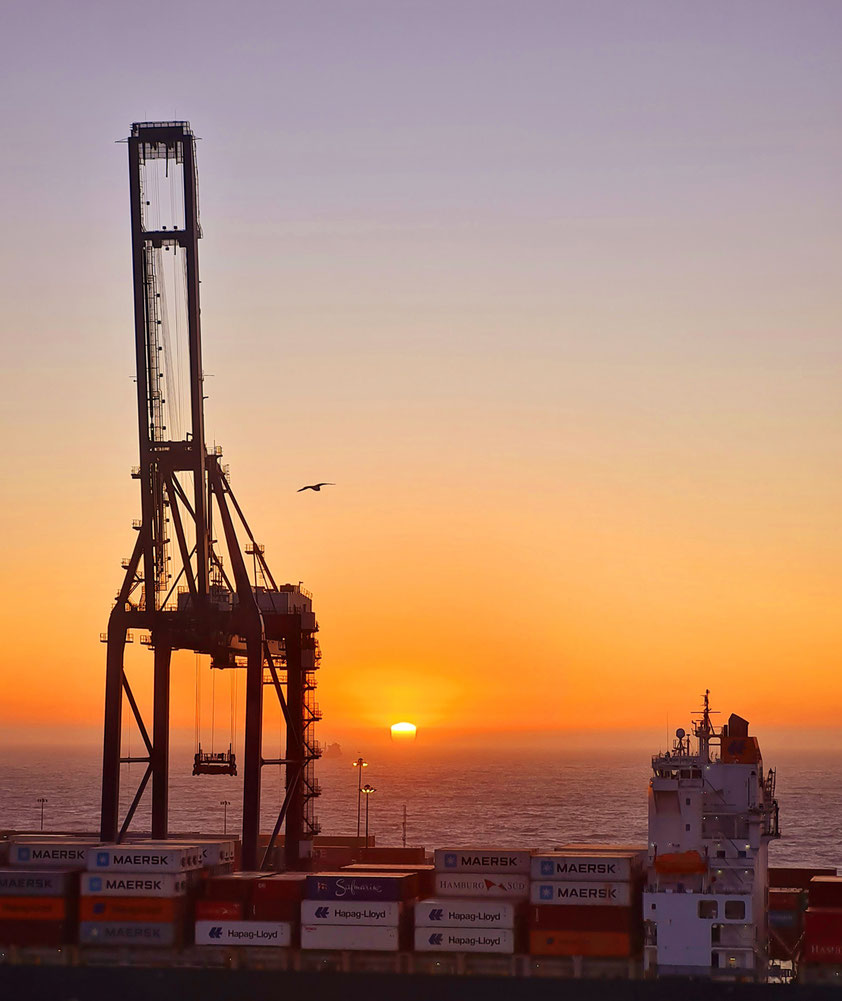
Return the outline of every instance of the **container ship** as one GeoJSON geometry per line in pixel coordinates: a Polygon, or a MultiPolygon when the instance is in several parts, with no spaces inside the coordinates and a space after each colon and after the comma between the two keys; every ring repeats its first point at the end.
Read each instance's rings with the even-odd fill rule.
{"type": "Polygon", "coordinates": [[[189,972],[247,979],[283,975],[293,997],[316,983],[351,995],[363,984],[419,983],[434,975],[445,997],[445,982],[463,985],[505,981],[525,996],[561,979],[574,997],[585,997],[594,983],[635,983],[656,998],[680,977],[712,989],[784,982],[810,991],[842,981],[842,879],[831,869],[769,867],[768,843],[780,834],[774,770],[764,771],[759,744],[745,720],[733,713],[719,730],[712,725],[707,696],[689,734],[679,728],[672,748],[652,756],[647,844],[564,843],[529,847],[458,844],[436,848],[378,846],[361,838],[318,836],[305,870],[243,870],[240,840],[190,834],[158,840],[133,835],[121,844],[103,843],[95,836],[6,832],[0,844],[0,982],[49,986],[139,970],[156,971],[174,986],[189,972]]]}

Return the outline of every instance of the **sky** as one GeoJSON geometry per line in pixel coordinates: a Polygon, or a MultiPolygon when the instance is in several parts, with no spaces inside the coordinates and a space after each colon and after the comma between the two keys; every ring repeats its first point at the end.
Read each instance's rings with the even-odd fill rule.
{"type": "MultiPolygon", "coordinates": [[[[131,121],[189,119],[199,137],[202,308],[208,439],[223,446],[235,490],[277,577],[309,587],[320,624],[322,736],[356,740],[406,718],[424,735],[531,731],[547,737],[669,728],[685,721],[708,687],[718,708],[748,717],[757,731],[835,727],[842,709],[842,475],[842,348],[839,293],[842,142],[842,5],[832,2],[621,0],[311,0],[296,2],[9,2],[4,8],[0,69],[5,141],[0,161],[2,361],[0,396],[4,457],[0,504],[4,556],[0,569],[0,730],[17,739],[99,739],[103,704],[105,627],[140,505],[130,468],[137,460],[126,137],[131,121]],[[319,494],[295,491],[313,480],[337,481],[319,494]]],[[[195,657],[182,653],[175,662],[173,721],[187,733],[194,727],[195,657]]],[[[148,695],[152,658],[133,647],[128,671],[142,699],[148,695]]],[[[228,719],[228,679],[221,679],[215,716],[228,719]]]]}

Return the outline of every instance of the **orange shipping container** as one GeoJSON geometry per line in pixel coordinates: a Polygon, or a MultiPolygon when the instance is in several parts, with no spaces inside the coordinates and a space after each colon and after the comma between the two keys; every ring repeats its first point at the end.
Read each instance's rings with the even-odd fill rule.
{"type": "Polygon", "coordinates": [[[182,901],[176,898],[108,897],[85,896],[80,898],[80,921],[139,922],[168,923],[179,919],[183,912],[182,901]]]}
{"type": "Polygon", "coordinates": [[[636,951],[634,938],[627,933],[615,932],[589,932],[529,930],[529,952],[534,955],[607,957],[629,957],[636,951]]]}
{"type": "Polygon", "coordinates": [[[19,920],[60,921],[65,919],[67,915],[67,906],[65,898],[61,897],[0,897],[0,920],[18,919],[19,920]]]}

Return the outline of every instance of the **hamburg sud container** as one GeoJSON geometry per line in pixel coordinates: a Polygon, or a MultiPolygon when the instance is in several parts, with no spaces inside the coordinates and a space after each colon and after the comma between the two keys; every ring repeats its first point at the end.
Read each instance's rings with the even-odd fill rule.
{"type": "Polygon", "coordinates": [[[513,900],[524,900],[528,898],[530,883],[529,876],[531,851],[512,851],[497,849],[449,848],[436,850],[435,855],[436,871],[434,893],[436,897],[482,898],[505,898],[513,900]]]}
{"type": "Polygon", "coordinates": [[[75,925],[78,872],[74,870],[44,869],[2,869],[0,873],[0,942],[4,945],[31,945],[56,946],[71,942],[75,936],[75,925]]]}
{"type": "Polygon", "coordinates": [[[528,920],[530,953],[541,955],[575,955],[601,957],[627,957],[640,950],[642,939],[641,892],[644,854],[639,851],[610,851],[603,849],[593,852],[575,849],[535,855],[532,860],[531,871],[532,879],[528,920]]]}
{"type": "Polygon", "coordinates": [[[351,873],[345,871],[336,873],[324,873],[307,876],[306,897],[301,903],[301,948],[314,950],[397,951],[404,941],[406,903],[417,896],[418,878],[414,872],[380,873],[351,873]]]}
{"type": "Polygon", "coordinates": [[[202,867],[202,849],[194,845],[175,845],[169,842],[145,842],[125,845],[101,845],[88,851],[88,872],[81,878],[79,940],[80,945],[137,945],[172,946],[182,943],[190,873],[202,867]]]}
{"type": "Polygon", "coordinates": [[[520,908],[513,902],[500,900],[448,898],[442,897],[418,901],[415,907],[414,949],[421,952],[444,951],[497,953],[511,954],[515,951],[516,939],[515,927],[520,908]]]}

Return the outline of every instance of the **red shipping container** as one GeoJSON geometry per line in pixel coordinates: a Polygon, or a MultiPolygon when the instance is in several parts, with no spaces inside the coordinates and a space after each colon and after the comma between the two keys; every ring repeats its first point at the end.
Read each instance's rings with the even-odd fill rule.
{"type": "Polygon", "coordinates": [[[67,917],[67,900],[63,897],[10,897],[0,897],[0,921],[12,919],[23,921],[64,921],[67,917]]]}
{"type": "Polygon", "coordinates": [[[805,890],[809,888],[810,880],[815,876],[837,876],[836,870],[831,868],[799,867],[770,867],[768,871],[770,888],[796,888],[805,890]]]}
{"type": "Polygon", "coordinates": [[[250,901],[253,893],[255,882],[259,879],[266,877],[266,873],[251,871],[211,877],[204,882],[204,899],[223,900],[250,901]]]}
{"type": "Polygon", "coordinates": [[[301,902],[297,900],[286,899],[263,899],[255,896],[251,908],[251,919],[258,921],[299,921],[301,902]]]}
{"type": "Polygon", "coordinates": [[[255,882],[253,901],[269,901],[288,900],[299,901],[304,897],[307,873],[290,873],[266,874],[255,882]]]}
{"type": "Polygon", "coordinates": [[[803,957],[806,962],[823,963],[842,963],[842,910],[834,909],[819,909],[809,908],[805,915],[805,932],[803,957]]]}
{"type": "Polygon", "coordinates": [[[769,911],[802,911],[806,909],[806,895],[803,890],[791,888],[770,888],[769,893],[769,911]]]}
{"type": "Polygon", "coordinates": [[[426,853],[424,847],[387,847],[373,847],[358,849],[357,854],[357,860],[362,863],[379,864],[414,864],[423,865],[426,861],[426,853]]]}
{"type": "Polygon", "coordinates": [[[628,934],[617,932],[584,932],[531,930],[529,934],[529,953],[535,955],[581,956],[596,957],[628,957],[639,951],[638,943],[628,934]]]}
{"type": "Polygon", "coordinates": [[[816,876],[811,879],[809,886],[809,908],[837,908],[842,907],[842,878],[835,876],[816,876]]]}
{"type": "Polygon", "coordinates": [[[39,920],[23,921],[12,919],[2,919],[0,923],[0,942],[4,945],[31,946],[58,946],[72,942],[74,937],[70,924],[65,921],[43,921],[39,920]]]}
{"type": "Polygon", "coordinates": [[[351,864],[355,861],[359,850],[351,847],[350,846],[314,846],[311,855],[310,864],[313,871],[338,868],[351,864]]]}
{"type": "Polygon", "coordinates": [[[240,920],[244,919],[245,906],[243,901],[200,899],[195,902],[194,916],[196,921],[205,920],[217,921],[240,920]]]}
{"type": "Polygon", "coordinates": [[[527,912],[527,925],[529,929],[544,930],[595,932],[613,932],[629,934],[642,934],[643,920],[639,907],[571,906],[567,907],[530,905],[527,912]]]}
{"type": "Polygon", "coordinates": [[[182,919],[184,911],[182,898],[143,897],[84,896],[80,898],[79,921],[135,922],[169,923],[182,919]]]}

